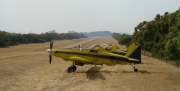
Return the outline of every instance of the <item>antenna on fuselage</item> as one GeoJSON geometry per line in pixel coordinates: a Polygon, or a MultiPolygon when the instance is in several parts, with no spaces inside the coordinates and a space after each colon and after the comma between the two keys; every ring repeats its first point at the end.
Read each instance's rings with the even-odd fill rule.
{"type": "Polygon", "coordinates": [[[80,51],[82,51],[82,47],[80,43],[79,45],[80,51]]]}

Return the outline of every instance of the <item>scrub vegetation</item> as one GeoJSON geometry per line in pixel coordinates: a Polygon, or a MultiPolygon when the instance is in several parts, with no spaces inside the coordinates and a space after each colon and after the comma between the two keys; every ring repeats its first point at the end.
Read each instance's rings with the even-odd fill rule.
{"type": "Polygon", "coordinates": [[[71,31],[67,33],[57,33],[55,30],[49,31],[45,33],[37,34],[31,33],[25,34],[15,33],[11,33],[3,31],[0,30],[0,47],[6,47],[14,45],[22,44],[35,43],[42,43],[53,40],[57,40],[72,39],[87,38],[87,36],[85,36],[85,35],[74,32],[71,32],[71,31]]]}
{"type": "Polygon", "coordinates": [[[124,34],[114,33],[113,32],[112,37],[118,40],[120,44],[128,45],[129,44],[133,42],[137,42],[141,44],[144,51],[146,51],[150,52],[153,56],[157,57],[166,58],[164,57],[174,60],[179,60],[180,58],[180,19],[180,7],[178,10],[172,13],[165,12],[164,15],[157,14],[154,19],[155,20],[148,21],[144,21],[139,23],[134,29],[135,30],[133,34],[133,35],[124,34]]]}

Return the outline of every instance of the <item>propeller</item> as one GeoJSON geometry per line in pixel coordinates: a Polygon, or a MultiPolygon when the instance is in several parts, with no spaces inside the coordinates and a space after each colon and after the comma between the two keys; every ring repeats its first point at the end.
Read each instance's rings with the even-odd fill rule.
{"type": "Polygon", "coordinates": [[[53,43],[53,39],[50,43],[50,49],[47,50],[48,53],[49,51],[49,62],[51,65],[52,59],[52,53],[53,43]]]}

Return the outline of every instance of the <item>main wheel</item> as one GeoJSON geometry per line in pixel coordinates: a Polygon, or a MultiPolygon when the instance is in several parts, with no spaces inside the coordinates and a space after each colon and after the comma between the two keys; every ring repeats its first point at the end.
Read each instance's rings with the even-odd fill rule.
{"type": "Polygon", "coordinates": [[[77,71],[76,70],[76,66],[73,66],[73,72],[77,71]]]}
{"type": "Polygon", "coordinates": [[[76,66],[70,66],[68,69],[68,73],[71,73],[76,71],[76,66]]]}

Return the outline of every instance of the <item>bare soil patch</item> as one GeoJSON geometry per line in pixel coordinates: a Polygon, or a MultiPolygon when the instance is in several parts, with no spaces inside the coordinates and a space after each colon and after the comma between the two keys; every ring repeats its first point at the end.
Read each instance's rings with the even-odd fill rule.
{"type": "MultiPolygon", "coordinates": [[[[180,69],[174,66],[165,63],[165,62],[146,56],[142,56],[142,60],[143,64],[136,65],[140,72],[133,72],[133,68],[129,65],[117,65],[107,66],[107,65],[95,67],[94,65],[77,66],[76,72],[72,73],[67,73],[67,69],[71,64],[71,62],[65,61],[59,58],[53,56],[52,64],[49,64],[48,60],[49,60],[47,51],[45,50],[49,49],[49,43],[41,43],[37,44],[23,44],[16,46],[12,46],[8,48],[0,48],[0,91],[180,91],[180,69]]],[[[104,43],[110,43],[118,45],[118,42],[112,38],[108,37],[101,38],[86,38],[82,39],[68,40],[54,41],[54,48],[59,48],[76,47],[81,43],[83,47],[87,47],[93,44],[104,43]]],[[[123,46],[119,45],[123,50],[127,49],[123,46]]]]}

